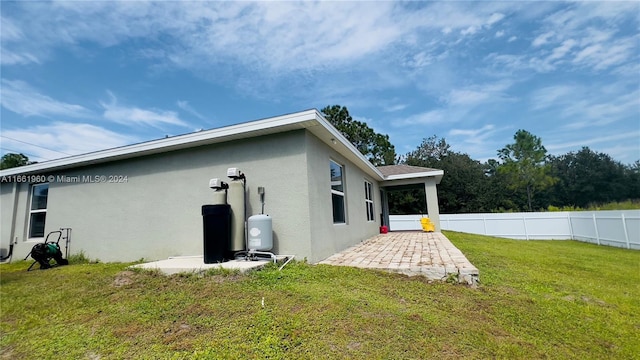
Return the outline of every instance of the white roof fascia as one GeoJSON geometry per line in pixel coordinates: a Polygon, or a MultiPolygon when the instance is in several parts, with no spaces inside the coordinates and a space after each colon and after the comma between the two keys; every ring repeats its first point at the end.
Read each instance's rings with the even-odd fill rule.
{"type": "Polygon", "coordinates": [[[392,175],[385,177],[385,180],[398,180],[416,178],[430,177],[443,176],[445,171],[441,170],[434,170],[434,171],[415,173],[402,174],[398,174],[392,175]]]}
{"type": "MultiPolygon", "coordinates": [[[[0,171],[0,176],[6,176],[20,174],[30,174],[47,170],[53,171],[71,167],[89,165],[127,158],[140,156],[212,143],[223,142],[225,138],[270,129],[291,125],[300,124],[300,129],[305,128],[304,121],[315,121],[317,116],[315,109],[306,111],[228,126],[220,128],[185,134],[163,139],[153,140],[141,143],[87,153],[39,163],[4,170],[0,171]]],[[[242,138],[251,136],[239,136],[242,138]]]]}
{"type": "Polygon", "coordinates": [[[334,127],[316,110],[312,109],[300,112],[213,129],[144,142],[136,144],[92,152],[29,165],[7,169],[0,171],[0,176],[6,176],[22,174],[36,174],[45,171],[56,171],[74,167],[84,166],[176,150],[237,139],[279,132],[277,128],[282,128],[284,132],[295,128],[306,129],[318,136],[313,125],[319,124],[328,134],[329,138],[325,139],[319,138],[366,172],[376,177],[381,181],[385,179],[382,173],[374,166],[334,127]],[[336,144],[332,143],[331,139],[336,139],[336,144]]]}
{"type": "MultiPolygon", "coordinates": [[[[345,153],[344,149],[337,148],[334,149],[356,164],[360,162],[365,165],[364,171],[369,170],[368,173],[376,177],[379,182],[385,179],[382,173],[367,159],[364,156],[345,136],[332,125],[316,110],[316,120],[331,134],[332,138],[336,140],[336,142],[340,144],[349,151],[345,153]],[[352,156],[348,156],[349,152],[352,156]]],[[[325,141],[329,146],[334,147],[330,142],[325,141]]]]}

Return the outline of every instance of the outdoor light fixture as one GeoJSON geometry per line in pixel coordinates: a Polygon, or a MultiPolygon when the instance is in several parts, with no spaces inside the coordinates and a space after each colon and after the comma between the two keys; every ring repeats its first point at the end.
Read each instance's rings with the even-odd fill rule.
{"type": "Polygon", "coordinates": [[[222,181],[218,178],[214,178],[209,180],[209,187],[215,190],[225,190],[229,188],[228,184],[222,181]]]}
{"type": "Polygon", "coordinates": [[[227,177],[228,177],[234,180],[243,179],[245,178],[245,175],[237,168],[228,168],[227,173],[227,177]]]}

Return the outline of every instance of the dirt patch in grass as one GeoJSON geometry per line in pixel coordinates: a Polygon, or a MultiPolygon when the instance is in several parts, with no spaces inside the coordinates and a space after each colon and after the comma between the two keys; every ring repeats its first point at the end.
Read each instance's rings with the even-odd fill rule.
{"type": "Polygon", "coordinates": [[[134,277],[136,276],[136,273],[132,271],[128,270],[120,272],[115,276],[115,278],[112,285],[115,287],[119,287],[133,284],[135,281],[134,277]]]}

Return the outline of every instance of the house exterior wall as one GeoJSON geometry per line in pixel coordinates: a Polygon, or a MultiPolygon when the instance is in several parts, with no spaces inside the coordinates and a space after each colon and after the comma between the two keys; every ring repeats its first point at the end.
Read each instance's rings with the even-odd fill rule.
{"type": "MultiPolygon", "coordinates": [[[[266,203],[265,212],[273,217],[274,253],[293,254],[311,258],[310,202],[308,188],[306,145],[309,137],[304,129],[283,133],[159,154],[74,169],[52,174],[70,177],[122,175],[127,177],[127,183],[50,182],[49,190],[45,234],[61,227],[73,228],[70,254],[82,252],[89,258],[104,261],[134,261],[139,259],[152,260],[173,256],[202,254],[202,226],[201,205],[211,203],[213,191],[208,186],[209,179],[214,177],[225,178],[227,167],[238,167],[247,175],[248,215],[259,213],[261,207],[257,190],[258,185],[265,187],[266,203]]],[[[2,248],[8,247],[10,239],[9,232],[13,223],[18,243],[14,249],[14,260],[24,258],[36,242],[27,238],[29,188],[27,184],[19,184],[17,209],[15,219],[12,215],[14,195],[13,184],[1,184],[2,248]]]]}
{"type": "Polygon", "coordinates": [[[16,239],[22,239],[27,230],[26,218],[22,218],[13,223],[10,221],[5,222],[5,219],[9,220],[13,218],[13,213],[20,214],[28,213],[29,200],[28,197],[28,184],[15,183],[2,183],[0,186],[0,216],[2,220],[0,227],[0,248],[4,251],[0,252],[0,256],[5,256],[9,249],[9,245],[13,243],[16,239]]]}
{"type": "Polygon", "coordinates": [[[378,182],[368,176],[354,164],[311,134],[308,134],[306,139],[307,149],[306,155],[309,186],[309,207],[311,234],[311,256],[307,259],[313,263],[318,262],[338,252],[356,244],[378,233],[380,221],[381,202],[378,182]],[[345,200],[347,216],[346,224],[334,224],[333,220],[330,175],[330,159],[343,165],[345,188],[345,200]],[[368,222],[366,214],[364,182],[366,180],[373,184],[373,190],[375,221],[368,222]]]}

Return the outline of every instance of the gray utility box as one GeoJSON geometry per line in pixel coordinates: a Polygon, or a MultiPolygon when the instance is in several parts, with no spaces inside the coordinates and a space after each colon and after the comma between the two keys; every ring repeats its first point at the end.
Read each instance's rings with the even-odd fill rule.
{"type": "Polygon", "coordinates": [[[248,223],[248,250],[265,251],[270,251],[273,247],[272,217],[264,214],[249,216],[248,223]]]}

